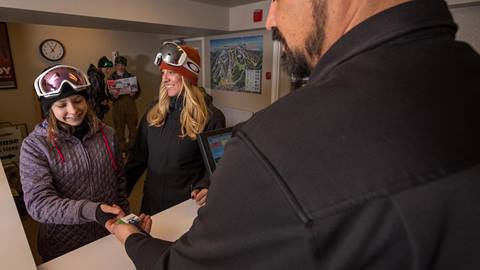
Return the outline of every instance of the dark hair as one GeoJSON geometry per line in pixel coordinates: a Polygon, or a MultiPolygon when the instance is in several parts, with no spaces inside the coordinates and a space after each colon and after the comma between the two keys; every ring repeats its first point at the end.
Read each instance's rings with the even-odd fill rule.
{"type": "Polygon", "coordinates": [[[125,65],[123,66],[127,66],[127,59],[123,56],[117,56],[115,59],[115,65],[120,64],[125,65]]]}

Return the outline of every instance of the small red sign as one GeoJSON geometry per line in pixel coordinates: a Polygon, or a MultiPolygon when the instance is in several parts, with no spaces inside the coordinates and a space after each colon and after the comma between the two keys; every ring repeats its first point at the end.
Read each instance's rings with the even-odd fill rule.
{"type": "Polygon", "coordinates": [[[253,17],[253,19],[254,23],[259,22],[261,22],[263,18],[263,10],[261,9],[256,9],[258,10],[254,10],[253,17]]]}

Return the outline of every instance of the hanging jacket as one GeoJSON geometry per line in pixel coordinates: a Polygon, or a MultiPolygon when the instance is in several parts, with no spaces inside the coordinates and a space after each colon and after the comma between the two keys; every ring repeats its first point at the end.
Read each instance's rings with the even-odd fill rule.
{"type": "Polygon", "coordinates": [[[38,238],[38,251],[44,260],[50,260],[102,237],[108,234],[104,227],[96,222],[95,211],[100,203],[117,204],[127,213],[129,209],[127,198],[124,172],[121,160],[121,156],[116,144],[113,129],[101,123],[101,128],[93,136],[87,133],[82,140],[59,130],[54,146],[47,139],[48,122],[44,121],[36,126],[22,144],[20,158],[20,174],[25,203],[30,216],[40,223],[38,238]]]}

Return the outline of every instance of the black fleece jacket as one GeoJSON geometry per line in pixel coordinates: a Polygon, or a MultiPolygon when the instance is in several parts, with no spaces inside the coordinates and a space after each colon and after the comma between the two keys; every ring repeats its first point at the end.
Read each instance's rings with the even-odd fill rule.
{"type": "Polygon", "coordinates": [[[357,26],[335,43],[321,59],[306,86],[283,98],[245,123],[227,145],[222,161],[212,176],[207,204],[200,209],[191,229],[174,244],[134,233],[126,240],[126,250],[138,269],[213,270],[238,269],[279,270],[283,269],[370,270],[461,270],[480,269],[480,164],[480,126],[478,120],[480,113],[480,56],[468,45],[454,40],[456,28],[444,1],[418,0],[405,3],[375,15],[357,26]]]}
{"type": "MultiPolygon", "coordinates": [[[[196,188],[205,188],[209,186],[209,181],[197,141],[186,137],[180,138],[181,131],[180,116],[182,109],[182,97],[171,99],[169,112],[163,126],[159,127],[149,126],[146,116],[151,107],[147,109],[147,113],[143,116],[138,128],[136,141],[133,153],[126,164],[127,186],[127,191],[129,195],[142,173],[147,169],[147,175],[145,181],[141,211],[148,214],[154,214],[188,199],[192,190],[196,188]]],[[[209,118],[204,131],[217,129],[225,127],[225,118],[222,112],[213,106],[211,98],[207,95],[206,100],[209,111],[209,118]]]]}

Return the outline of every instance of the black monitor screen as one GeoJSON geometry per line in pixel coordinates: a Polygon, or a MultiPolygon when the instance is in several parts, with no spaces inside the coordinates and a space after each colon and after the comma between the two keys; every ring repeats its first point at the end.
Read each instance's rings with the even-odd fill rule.
{"type": "Polygon", "coordinates": [[[232,128],[225,128],[216,130],[204,132],[199,135],[199,140],[198,140],[202,154],[206,167],[210,174],[214,171],[218,162],[224,154],[224,149],[227,142],[231,139],[232,135],[232,128]]]}

